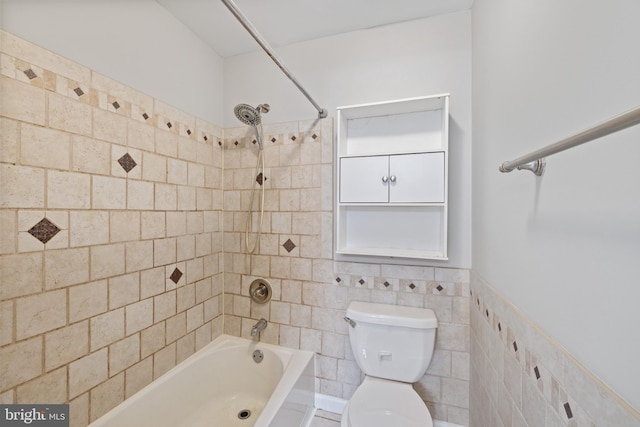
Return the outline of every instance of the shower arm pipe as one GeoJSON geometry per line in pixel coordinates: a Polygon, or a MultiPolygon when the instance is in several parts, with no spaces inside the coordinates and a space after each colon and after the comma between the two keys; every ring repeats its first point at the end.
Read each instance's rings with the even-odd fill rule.
{"type": "Polygon", "coordinates": [[[319,106],[315,101],[298,81],[280,60],[265,39],[261,36],[257,30],[242,13],[237,6],[232,0],[221,0],[224,4],[255,40],[288,78],[289,78],[318,111],[318,117],[322,119],[328,116],[327,110],[319,106]]]}
{"type": "Polygon", "coordinates": [[[513,160],[504,162],[499,167],[500,172],[507,173],[512,171],[517,168],[519,170],[529,170],[539,177],[543,174],[545,166],[545,157],[552,155],[605,136],[635,125],[640,124],[640,106],[636,108],[612,118],[593,127],[561,140],[548,146],[525,155],[513,160]]]}

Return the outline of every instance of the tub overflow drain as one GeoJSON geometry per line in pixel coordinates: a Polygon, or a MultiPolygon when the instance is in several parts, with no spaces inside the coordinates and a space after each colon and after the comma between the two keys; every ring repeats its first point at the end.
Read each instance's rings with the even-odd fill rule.
{"type": "Polygon", "coordinates": [[[251,411],[247,409],[243,409],[245,410],[241,410],[238,414],[238,418],[242,420],[244,420],[248,419],[251,415],[251,411]]]}
{"type": "Polygon", "coordinates": [[[260,350],[255,350],[253,353],[252,357],[255,363],[261,363],[264,357],[264,355],[262,351],[260,350]]]}

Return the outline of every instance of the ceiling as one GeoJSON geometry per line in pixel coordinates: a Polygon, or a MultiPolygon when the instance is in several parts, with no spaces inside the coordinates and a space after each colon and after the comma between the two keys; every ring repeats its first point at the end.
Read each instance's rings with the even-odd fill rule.
{"type": "MultiPolygon", "coordinates": [[[[237,6],[272,48],[276,48],[303,41],[379,26],[412,20],[471,8],[473,0],[276,0],[234,0],[237,6]]],[[[261,49],[258,45],[220,0],[155,0],[185,25],[222,57],[228,57],[261,49]]]]}

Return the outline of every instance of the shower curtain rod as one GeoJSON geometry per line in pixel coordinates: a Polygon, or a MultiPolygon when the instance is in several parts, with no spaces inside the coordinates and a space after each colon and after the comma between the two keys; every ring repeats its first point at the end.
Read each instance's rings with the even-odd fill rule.
{"type": "Polygon", "coordinates": [[[304,88],[278,58],[273,50],[263,37],[260,35],[256,29],[241,12],[232,0],[221,0],[224,4],[244,27],[281,70],[297,87],[318,111],[318,118],[326,118],[328,114],[327,110],[319,106],[304,88]]]}
{"type": "Polygon", "coordinates": [[[635,125],[640,124],[640,106],[636,108],[620,115],[614,117],[602,123],[545,147],[513,160],[504,162],[499,167],[500,172],[507,173],[512,171],[517,168],[519,170],[529,170],[539,177],[543,174],[545,166],[545,157],[602,137],[635,125]]]}

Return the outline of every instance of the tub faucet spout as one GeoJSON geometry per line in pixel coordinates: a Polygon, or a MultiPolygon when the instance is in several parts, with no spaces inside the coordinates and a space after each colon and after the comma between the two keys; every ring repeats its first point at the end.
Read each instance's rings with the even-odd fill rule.
{"type": "Polygon", "coordinates": [[[251,336],[254,337],[256,336],[267,327],[267,321],[263,318],[262,318],[252,327],[251,332],[251,336]]]}

